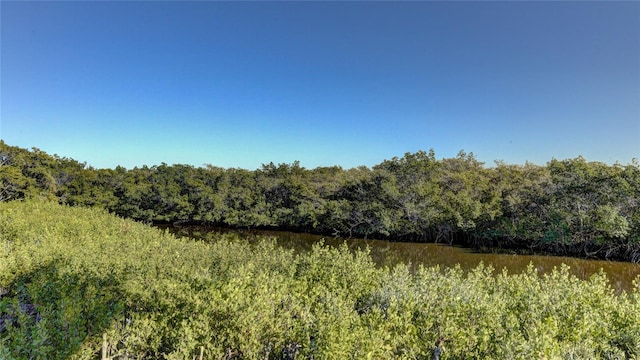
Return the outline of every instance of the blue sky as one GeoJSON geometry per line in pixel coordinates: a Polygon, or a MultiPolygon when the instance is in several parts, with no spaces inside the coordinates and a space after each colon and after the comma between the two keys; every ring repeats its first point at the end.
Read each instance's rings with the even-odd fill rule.
{"type": "Polygon", "coordinates": [[[640,2],[144,2],[1,2],[1,82],[0,137],[10,145],[37,149],[82,161],[97,168],[180,163],[256,169],[264,163],[290,163],[298,159],[304,167],[339,165],[343,167],[371,166],[406,152],[434,149],[438,158],[454,156],[463,149],[492,166],[494,159],[518,164],[584,156],[587,160],[627,163],[640,156],[640,2]]]}

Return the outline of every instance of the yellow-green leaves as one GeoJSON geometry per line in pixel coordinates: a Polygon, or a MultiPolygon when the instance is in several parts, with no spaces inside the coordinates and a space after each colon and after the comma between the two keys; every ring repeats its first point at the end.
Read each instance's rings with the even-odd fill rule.
{"type": "Polygon", "coordinates": [[[430,359],[436,342],[442,339],[442,359],[587,359],[632,358],[640,355],[640,291],[615,295],[603,273],[585,281],[573,277],[565,266],[541,277],[532,266],[522,274],[497,273],[484,265],[465,273],[461,268],[420,268],[413,274],[406,265],[377,269],[366,251],[351,252],[346,245],[336,249],[317,244],[309,253],[297,254],[277,247],[271,238],[252,245],[232,236],[218,236],[208,243],[187,239],[178,239],[160,230],[109,215],[103,210],[74,208],[41,201],[0,203],[0,320],[0,359],[97,359],[106,333],[108,356],[135,359],[194,359],[203,351],[205,360],[237,356],[244,359],[280,359],[294,352],[301,358],[328,359],[430,359]]]}

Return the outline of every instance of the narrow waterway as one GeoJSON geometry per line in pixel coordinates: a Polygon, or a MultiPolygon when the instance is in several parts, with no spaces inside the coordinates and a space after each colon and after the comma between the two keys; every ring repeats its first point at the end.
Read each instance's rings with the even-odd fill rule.
{"type": "Polygon", "coordinates": [[[602,269],[607,275],[613,288],[617,290],[629,290],[633,288],[633,280],[640,275],[640,264],[635,264],[624,262],[580,259],[576,258],[538,255],[528,255],[481,253],[465,248],[442,244],[397,242],[366,239],[342,239],[303,233],[298,233],[279,231],[253,230],[242,230],[212,227],[192,226],[158,226],[167,229],[178,236],[186,236],[201,239],[207,239],[212,234],[233,233],[252,242],[264,236],[274,237],[280,246],[300,252],[309,251],[315,243],[322,241],[329,246],[337,246],[346,243],[352,250],[369,248],[373,261],[380,266],[393,266],[399,263],[410,263],[414,268],[420,265],[448,267],[458,264],[464,269],[470,269],[476,267],[481,262],[494,268],[500,273],[504,267],[511,273],[519,273],[523,271],[531,264],[542,274],[552,271],[554,267],[560,267],[563,263],[569,266],[572,274],[584,280],[602,269]]]}

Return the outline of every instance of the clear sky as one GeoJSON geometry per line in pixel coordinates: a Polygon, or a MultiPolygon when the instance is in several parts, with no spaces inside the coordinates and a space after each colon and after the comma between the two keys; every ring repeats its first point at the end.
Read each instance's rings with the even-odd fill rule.
{"type": "Polygon", "coordinates": [[[1,84],[0,137],[10,145],[41,150],[82,161],[97,168],[181,163],[257,169],[264,163],[290,163],[298,159],[304,167],[339,165],[346,168],[362,165],[371,166],[406,152],[434,149],[438,158],[455,156],[460,149],[473,153],[490,167],[495,159],[518,164],[584,156],[588,160],[627,164],[640,156],[640,1],[616,2],[145,2],[25,2],[1,1],[1,84]]]}

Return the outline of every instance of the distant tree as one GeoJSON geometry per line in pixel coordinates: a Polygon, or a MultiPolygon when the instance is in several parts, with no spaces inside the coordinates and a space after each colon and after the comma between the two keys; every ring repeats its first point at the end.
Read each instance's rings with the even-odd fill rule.
{"type": "Polygon", "coordinates": [[[266,164],[254,171],[242,169],[225,169],[209,165],[199,168],[181,164],[134,168],[95,169],[75,160],[47,154],[36,148],[29,150],[10,146],[0,140],[0,201],[44,198],[75,206],[101,207],[121,216],[145,222],[187,223],[223,225],[234,227],[267,227],[313,232],[345,237],[379,237],[404,240],[457,242],[478,247],[509,247],[565,254],[623,259],[640,262],[640,164],[635,160],[626,165],[589,162],[581,157],[563,160],[552,160],[544,166],[530,164],[510,165],[500,162],[488,169],[470,153],[461,152],[454,158],[437,159],[433,150],[410,153],[384,161],[372,168],[360,167],[346,170],[336,166],[307,170],[296,161],[290,164],[266,164]]]}

